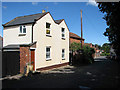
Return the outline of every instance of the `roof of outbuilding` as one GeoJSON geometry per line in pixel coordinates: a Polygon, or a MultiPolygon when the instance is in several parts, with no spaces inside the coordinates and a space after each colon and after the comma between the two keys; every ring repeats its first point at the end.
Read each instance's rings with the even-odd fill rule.
{"type": "Polygon", "coordinates": [[[44,12],[46,13],[41,13],[29,15],[17,17],[3,25],[4,26],[10,26],[17,25],[30,23],[34,23],[36,19],[37,20],[41,18],[48,13],[50,12],[44,12]]]}
{"type": "Polygon", "coordinates": [[[2,48],[5,48],[3,49],[14,48],[20,48],[20,45],[8,45],[2,48]]]}
{"type": "Polygon", "coordinates": [[[32,42],[34,43],[24,44],[12,44],[2,47],[5,49],[11,49],[9,48],[13,49],[16,48],[14,49],[19,48],[21,47],[19,46],[33,46],[31,45],[38,43],[36,42],[32,42]]]}
{"type": "Polygon", "coordinates": [[[82,40],[80,39],[85,40],[81,38],[81,37],[74,33],[70,32],[69,34],[70,38],[76,38],[82,40]]]}

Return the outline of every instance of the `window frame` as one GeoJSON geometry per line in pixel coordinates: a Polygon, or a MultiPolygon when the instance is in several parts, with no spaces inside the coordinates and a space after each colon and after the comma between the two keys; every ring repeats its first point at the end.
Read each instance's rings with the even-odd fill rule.
{"type": "Polygon", "coordinates": [[[26,35],[26,26],[24,25],[20,25],[19,28],[19,34],[22,35],[26,35]],[[25,31],[25,32],[24,33],[24,31],[25,31]]]}
{"type": "Polygon", "coordinates": [[[51,36],[51,26],[50,28],[51,24],[51,23],[46,22],[46,36],[51,36]],[[50,34],[47,33],[47,29],[50,33],[50,34]],[[49,28],[48,29],[47,24],[49,24],[49,28]]]}
{"type": "Polygon", "coordinates": [[[65,28],[62,27],[61,30],[61,35],[62,39],[65,39],[65,28]],[[64,28],[64,32],[63,30],[64,28]],[[64,34],[64,38],[63,36],[64,34]]]}
{"type": "Polygon", "coordinates": [[[46,46],[46,61],[51,60],[51,50],[51,46],[46,46]],[[50,49],[47,53],[47,48],[49,48],[50,49]],[[49,55],[48,59],[47,56],[47,55],[49,55]]]}
{"type": "Polygon", "coordinates": [[[65,49],[63,49],[62,50],[62,60],[65,60],[65,49]],[[63,51],[64,50],[64,53],[63,51]],[[63,56],[64,56],[64,57],[63,58],[63,56]]]}

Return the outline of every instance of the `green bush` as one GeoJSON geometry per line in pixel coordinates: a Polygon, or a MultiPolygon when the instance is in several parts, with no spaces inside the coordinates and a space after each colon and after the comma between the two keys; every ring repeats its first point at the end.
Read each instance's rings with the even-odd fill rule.
{"type": "MultiPolygon", "coordinates": [[[[84,44],[83,48],[81,48],[81,44],[80,43],[75,43],[75,42],[70,45],[70,50],[72,50],[73,52],[77,51],[77,52],[82,51],[82,54],[81,57],[82,57],[82,61],[83,63],[93,63],[94,62],[94,59],[93,59],[92,54],[94,54],[95,52],[94,48],[91,48],[89,46],[85,46],[84,44]]],[[[79,60],[76,60],[76,61],[78,61],[78,62],[75,63],[79,63],[79,60]]],[[[74,61],[75,61],[75,60],[74,61]]]]}
{"type": "Polygon", "coordinates": [[[109,56],[111,54],[109,53],[102,53],[101,56],[109,56]]]}
{"type": "Polygon", "coordinates": [[[93,56],[92,58],[92,54],[96,53],[95,52],[94,48],[90,48],[89,46],[83,46],[82,50],[83,48],[84,61],[84,63],[93,63],[94,61],[93,56]]]}

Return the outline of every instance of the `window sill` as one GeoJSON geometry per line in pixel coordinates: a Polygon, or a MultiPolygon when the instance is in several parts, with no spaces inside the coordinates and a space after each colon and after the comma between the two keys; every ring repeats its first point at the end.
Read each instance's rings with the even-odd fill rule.
{"type": "Polygon", "coordinates": [[[19,36],[25,36],[27,34],[25,33],[20,33],[19,36]]]}
{"type": "Polygon", "coordinates": [[[65,40],[65,38],[61,38],[64,40],[65,40]]]}
{"type": "Polygon", "coordinates": [[[62,60],[65,60],[65,58],[62,58],[62,60]]]}
{"type": "Polygon", "coordinates": [[[49,58],[47,59],[45,60],[48,61],[52,60],[53,59],[49,58]]]}
{"type": "Polygon", "coordinates": [[[51,37],[53,36],[49,35],[46,34],[47,37],[51,37]]]}

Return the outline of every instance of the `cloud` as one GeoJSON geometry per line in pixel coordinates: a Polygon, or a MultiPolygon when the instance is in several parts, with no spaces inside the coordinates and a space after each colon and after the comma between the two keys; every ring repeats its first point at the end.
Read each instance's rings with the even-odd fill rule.
{"type": "Polygon", "coordinates": [[[87,5],[97,6],[96,7],[98,6],[98,2],[97,4],[95,0],[89,0],[86,4],[87,5]]]}
{"type": "Polygon", "coordinates": [[[58,5],[58,2],[53,2],[54,5],[58,5]]]}
{"type": "Polygon", "coordinates": [[[8,7],[6,6],[1,6],[5,9],[8,7]]]}
{"type": "Polygon", "coordinates": [[[39,3],[37,2],[32,2],[32,5],[37,5],[39,3]]]}

